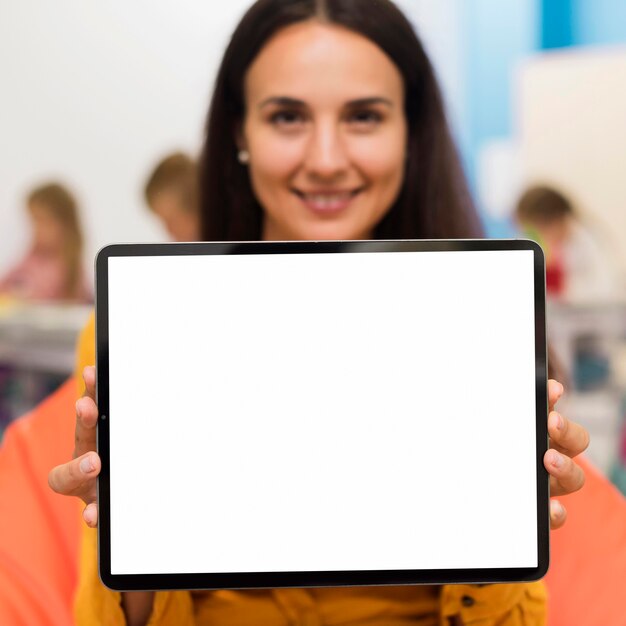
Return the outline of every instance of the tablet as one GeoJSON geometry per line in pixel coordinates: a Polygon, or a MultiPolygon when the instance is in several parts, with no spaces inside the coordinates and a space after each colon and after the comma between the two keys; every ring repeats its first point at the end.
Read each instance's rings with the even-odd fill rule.
{"type": "Polygon", "coordinates": [[[392,584],[528,581],[544,576],[548,566],[548,475],[541,460],[547,448],[547,405],[544,262],[539,245],[523,240],[210,243],[110,245],[99,252],[96,263],[98,450],[103,462],[99,482],[99,570],[103,583],[117,590],[255,588],[392,584]]]}

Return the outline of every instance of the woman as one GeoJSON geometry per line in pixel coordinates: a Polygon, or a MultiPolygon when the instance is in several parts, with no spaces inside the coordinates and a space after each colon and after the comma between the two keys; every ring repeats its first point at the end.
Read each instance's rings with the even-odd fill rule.
{"type": "Polygon", "coordinates": [[[57,183],[50,183],[35,188],[28,196],[26,204],[31,223],[32,240],[28,254],[0,280],[0,293],[24,300],[43,301],[90,301],[90,293],[86,286],[82,269],[82,259],[83,239],[79,221],[77,204],[71,193],[63,186],[57,183]]]}
{"type": "MultiPolygon", "coordinates": [[[[430,63],[405,17],[389,1],[349,0],[260,0],[250,9],[236,29],[221,66],[210,111],[201,170],[201,211],[204,240],[479,237],[479,222],[471,206],[445,120],[442,102],[430,63]]],[[[86,548],[77,609],[79,623],[131,623],[171,624],[409,624],[477,623],[510,625],[544,623],[545,597],[541,583],[520,585],[281,590],[116,594],[103,588],[97,580],[94,532],[85,539],[86,548]]],[[[87,393],[77,403],[76,459],[51,471],[50,485],[60,493],[78,495],[87,503],[83,516],[88,526],[96,526],[95,481],[101,462],[95,451],[95,370],[91,366],[83,370],[87,393]]],[[[587,432],[552,411],[549,421],[550,434],[559,450],[551,449],[545,459],[555,494],[571,492],[583,484],[582,472],[570,460],[586,446],[587,432]]],[[[94,363],[93,327],[83,335],[81,363],[94,363]]],[[[564,523],[564,509],[556,502],[552,508],[552,525],[564,523]]],[[[552,407],[562,392],[562,386],[552,380],[549,392],[552,407]]]]}

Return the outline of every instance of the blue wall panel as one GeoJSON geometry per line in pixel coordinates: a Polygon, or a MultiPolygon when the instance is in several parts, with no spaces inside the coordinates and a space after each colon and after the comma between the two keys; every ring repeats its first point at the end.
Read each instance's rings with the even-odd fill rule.
{"type": "Polygon", "coordinates": [[[571,0],[573,11],[573,35],[574,43],[578,45],[619,44],[626,43],[626,0],[571,0]]]}
{"type": "Polygon", "coordinates": [[[572,45],[574,42],[574,33],[573,29],[574,17],[573,13],[574,9],[573,4],[573,0],[543,0],[541,4],[541,10],[540,23],[537,25],[540,31],[541,41],[541,48],[546,49],[565,47],[572,45]]]}

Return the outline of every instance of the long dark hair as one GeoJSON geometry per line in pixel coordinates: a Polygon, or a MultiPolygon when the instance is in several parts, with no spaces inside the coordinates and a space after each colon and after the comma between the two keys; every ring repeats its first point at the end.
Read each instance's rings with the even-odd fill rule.
{"type": "Polygon", "coordinates": [[[405,91],[405,111],[408,127],[406,171],[402,188],[396,201],[375,229],[375,238],[458,238],[482,236],[480,223],[472,203],[446,119],[442,97],[430,62],[415,32],[402,12],[390,0],[258,0],[246,13],[233,33],[219,69],[206,127],[206,138],[200,164],[201,235],[204,240],[256,240],[261,238],[263,210],[253,193],[247,169],[237,161],[236,133],[245,115],[244,86],[245,73],[263,46],[278,30],[295,23],[312,19],[344,27],[371,40],[391,58],[403,76],[405,91]]]}

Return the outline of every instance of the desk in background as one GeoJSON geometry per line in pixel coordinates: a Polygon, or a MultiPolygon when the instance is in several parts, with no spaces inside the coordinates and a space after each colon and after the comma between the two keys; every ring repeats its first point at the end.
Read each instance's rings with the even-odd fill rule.
{"type": "Polygon", "coordinates": [[[75,371],[75,347],[78,334],[86,322],[93,307],[89,305],[61,304],[27,304],[4,300],[0,304],[0,436],[8,422],[31,409],[75,371]]]}
{"type": "Polygon", "coordinates": [[[587,455],[595,465],[609,476],[616,466],[626,417],[626,302],[618,302],[591,304],[569,304],[550,302],[547,309],[547,323],[548,339],[567,377],[566,393],[558,408],[567,416],[585,426],[590,433],[591,441],[587,455]]]}

